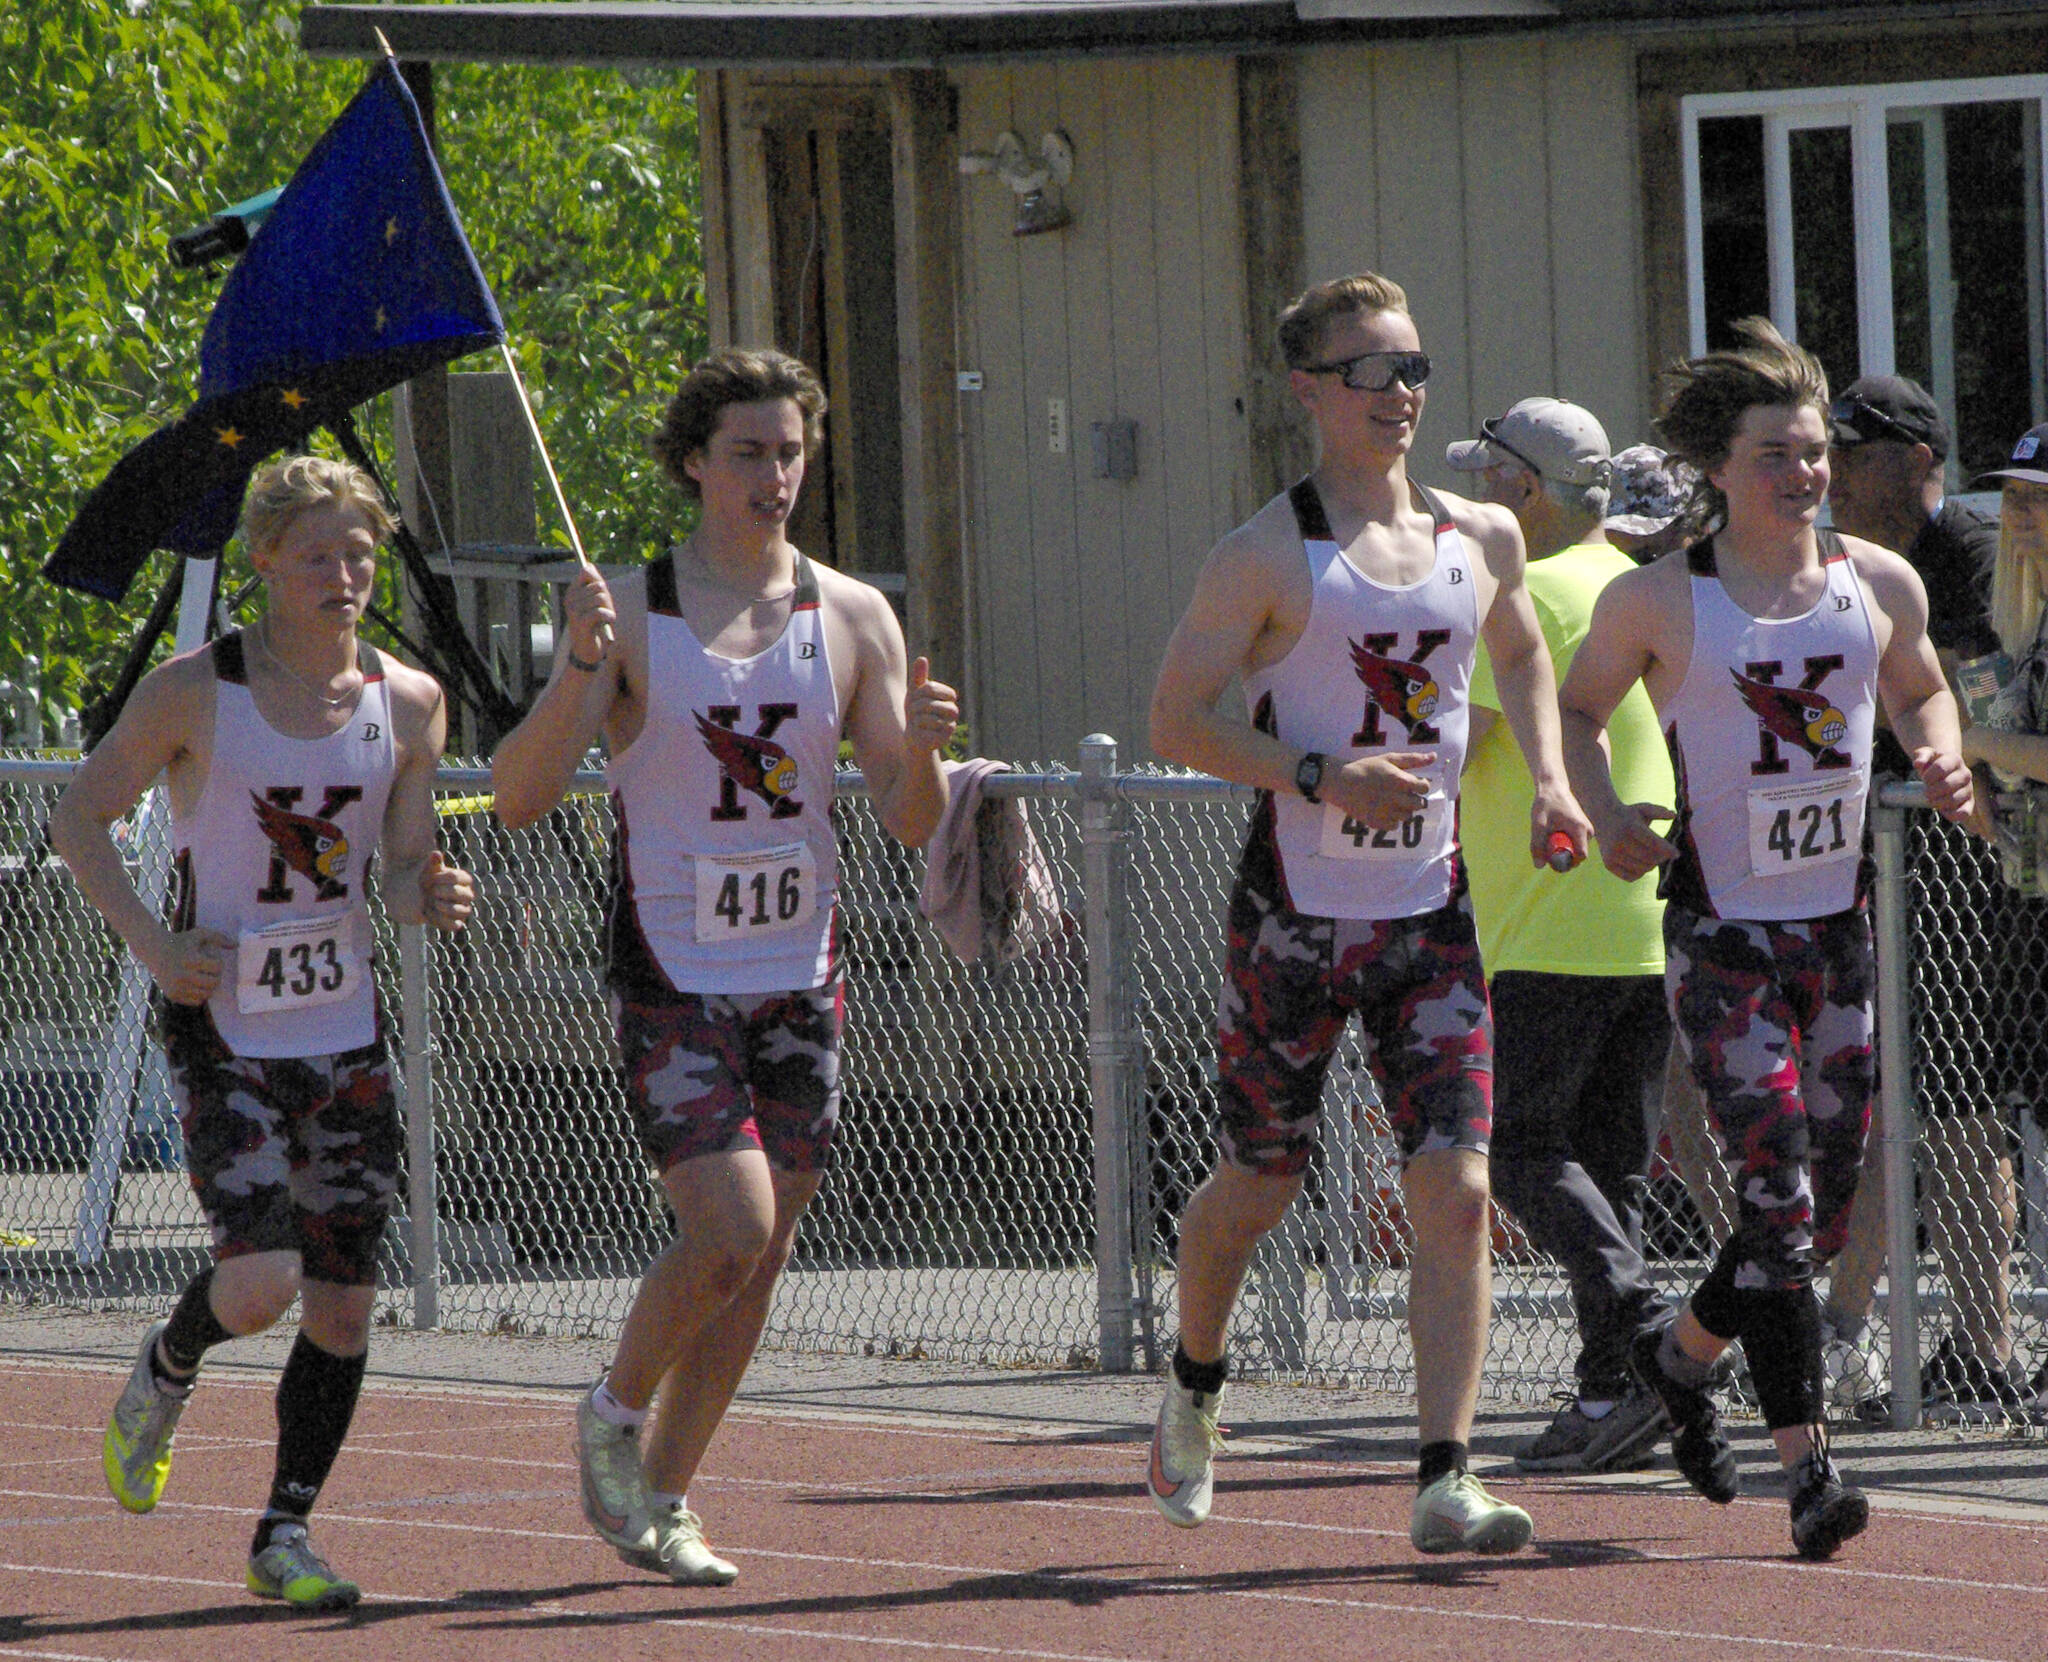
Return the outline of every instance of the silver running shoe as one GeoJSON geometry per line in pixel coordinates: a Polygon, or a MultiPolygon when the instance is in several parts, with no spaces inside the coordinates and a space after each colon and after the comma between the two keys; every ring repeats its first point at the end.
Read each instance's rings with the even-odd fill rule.
{"type": "Polygon", "coordinates": [[[738,1567],[714,1553],[705,1537],[700,1517],[679,1505],[657,1506],[653,1514],[654,1548],[645,1552],[621,1550],[619,1556],[631,1565],[666,1575],[673,1583],[692,1586],[724,1586],[738,1579],[738,1567]]]}
{"type": "Polygon", "coordinates": [[[1213,1496],[1213,1457],[1225,1444],[1218,1422],[1224,1390],[1204,1394],[1183,1386],[1169,1371],[1164,1384],[1164,1396],[1150,1448],[1147,1489],[1160,1513],[1175,1527],[1194,1528],[1204,1522],[1210,1513],[1213,1496]]]}
{"type": "Polygon", "coordinates": [[[351,1608],[362,1599],[359,1585],[339,1575],[311,1549],[305,1526],[294,1523],[277,1527],[267,1548],[250,1558],[245,1583],[255,1596],[282,1601],[311,1612],[330,1612],[351,1608]]]}
{"type": "Polygon", "coordinates": [[[598,1415],[588,1394],[579,1402],[576,1419],[581,1504],[585,1518],[600,1537],[624,1554],[647,1554],[655,1550],[655,1531],[642,1472],[636,1428],[615,1426],[598,1415]]]}
{"type": "Polygon", "coordinates": [[[129,1377],[114,1408],[103,1439],[103,1469],[109,1489],[124,1509],[145,1514],[158,1505],[171,1468],[173,1436],[192,1388],[188,1385],[174,1395],[160,1387],[151,1365],[151,1354],[168,1323],[157,1323],[146,1334],[129,1377]]]}

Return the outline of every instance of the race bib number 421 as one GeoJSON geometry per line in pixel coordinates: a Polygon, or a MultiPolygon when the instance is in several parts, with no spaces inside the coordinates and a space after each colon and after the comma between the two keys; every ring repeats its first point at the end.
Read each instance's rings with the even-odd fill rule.
{"type": "Polygon", "coordinates": [[[1863,789],[1861,778],[1853,776],[1754,789],[1748,795],[1751,870],[1758,876],[1779,876],[1860,856],[1862,835],[1863,789]]]}
{"type": "Polygon", "coordinates": [[[353,913],[292,921],[240,934],[237,946],[237,1005],[242,1014],[252,1015],[299,1010],[338,1002],[351,996],[360,983],[361,970],[356,950],[353,913]]]}
{"type": "Polygon", "coordinates": [[[696,940],[711,944],[759,937],[801,927],[815,915],[817,878],[815,854],[807,843],[792,844],[737,856],[697,856],[695,862],[696,940]]]}

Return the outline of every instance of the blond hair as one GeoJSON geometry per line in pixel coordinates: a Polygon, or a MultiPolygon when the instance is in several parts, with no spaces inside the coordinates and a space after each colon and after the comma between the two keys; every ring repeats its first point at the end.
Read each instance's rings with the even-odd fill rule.
{"type": "Polygon", "coordinates": [[[1991,614],[1992,626],[2004,650],[2016,659],[2033,645],[2043,620],[2044,592],[2038,567],[2029,552],[2019,547],[2011,518],[2001,515],[1997,557],[1994,571],[1991,614]]]}
{"type": "Polygon", "coordinates": [[[1689,523],[1702,532],[1718,529],[1727,516],[1726,498],[1706,477],[1725,463],[1745,412],[1754,407],[1815,407],[1825,415],[1831,400],[1825,371],[1813,354],[1786,340],[1769,319],[1748,316],[1730,325],[1741,345],[1673,364],[1663,373],[1663,407],[1654,424],[1672,454],[1699,470],[1692,497],[1684,512],[1689,523]]]}
{"type": "Polygon", "coordinates": [[[803,413],[806,452],[817,450],[829,400],[813,369],[798,359],[775,348],[731,348],[712,355],[694,365],[671,400],[648,447],[673,482],[693,499],[702,496],[698,482],[687,473],[684,463],[707,447],[727,406],[787,398],[803,413]]]}
{"type": "Polygon", "coordinates": [[[252,551],[274,547],[298,519],[311,510],[326,506],[355,509],[365,520],[379,545],[396,529],[396,522],[371,476],[349,462],[300,453],[278,459],[261,468],[250,483],[239,522],[245,549],[252,551]]]}
{"type": "Polygon", "coordinates": [[[1380,274],[1368,271],[1324,281],[1310,287],[1283,309],[1278,320],[1278,340],[1283,360],[1290,369],[1305,368],[1319,361],[1325,328],[1334,318],[1391,311],[1409,316],[1408,298],[1399,284],[1380,274]]]}

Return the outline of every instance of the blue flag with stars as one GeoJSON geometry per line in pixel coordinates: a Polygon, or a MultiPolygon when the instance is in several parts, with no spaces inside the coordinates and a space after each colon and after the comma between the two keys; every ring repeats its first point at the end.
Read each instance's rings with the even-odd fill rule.
{"type": "Polygon", "coordinates": [[[82,507],[42,571],[60,585],[118,601],[149,554],[160,546],[196,558],[217,555],[234,531],[249,476],[260,462],[375,395],[429,368],[503,341],[503,321],[457,218],[409,90],[388,57],[301,164],[228,277],[201,339],[199,396],[190,410],[122,457],[82,507]]]}

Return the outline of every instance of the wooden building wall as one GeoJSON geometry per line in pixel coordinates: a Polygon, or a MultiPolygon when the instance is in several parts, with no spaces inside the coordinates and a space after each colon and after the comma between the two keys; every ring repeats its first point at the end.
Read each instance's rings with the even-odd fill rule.
{"type": "Polygon", "coordinates": [[[970,715],[981,752],[1010,759],[1075,759],[1078,738],[1101,729],[1120,739],[1126,756],[1145,756],[1146,713],[1155,667],[1207,549],[1252,509],[1245,408],[1246,347],[1238,198],[1236,65],[1230,57],[991,64],[954,70],[961,151],[988,152],[1003,129],[1015,129],[1033,156],[1046,130],[1063,128],[1075,149],[1067,230],[1015,238],[1015,197],[991,175],[961,180],[960,368],[981,373],[981,390],[961,394],[973,668],[970,715]],[[1095,478],[1090,426],[1117,416],[1137,421],[1138,476],[1127,481],[1095,478]],[[1067,453],[1051,452],[1048,404],[1065,400],[1067,453]]]}
{"type": "Polygon", "coordinates": [[[1309,281],[1369,266],[1403,284],[1434,367],[1415,463],[1417,477],[1455,486],[1443,449],[1523,397],[1548,394],[1583,404],[1600,418],[1617,448],[1649,439],[1650,367],[1646,347],[1633,42],[1578,35],[1563,39],[1415,43],[1307,53],[1300,58],[1304,240],[1309,281]]]}

